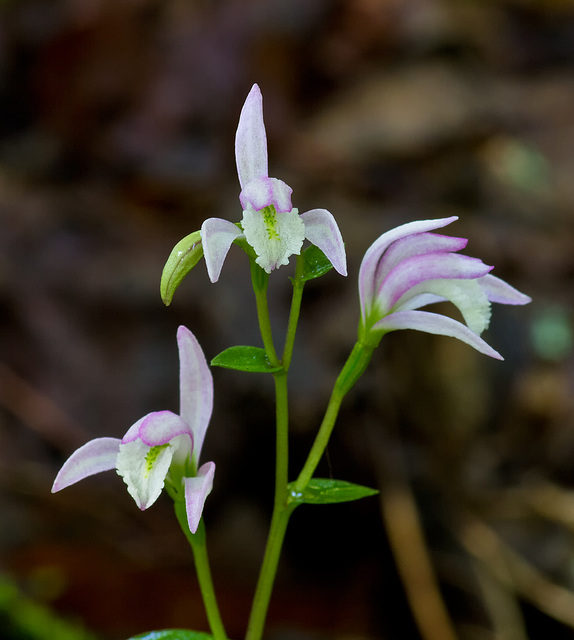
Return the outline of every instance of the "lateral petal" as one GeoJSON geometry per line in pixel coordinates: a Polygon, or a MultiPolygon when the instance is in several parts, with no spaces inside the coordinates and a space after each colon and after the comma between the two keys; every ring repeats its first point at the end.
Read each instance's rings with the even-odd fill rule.
{"type": "Polygon", "coordinates": [[[503,280],[493,275],[489,274],[477,280],[481,287],[485,292],[489,299],[493,302],[512,305],[523,305],[531,302],[531,298],[516,289],[503,280]]]}
{"type": "Polygon", "coordinates": [[[94,474],[115,468],[121,442],[118,438],[104,437],[91,440],[75,451],[66,461],[58,473],[53,484],[52,492],[56,492],[94,474]]]}
{"type": "Polygon", "coordinates": [[[454,337],[471,346],[480,352],[496,359],[503,360],[503,357],[476,334],[463,324],[451,318],[442,315],[424,311],[396,311],[373,325],[373,330],[380,330],[389,331],[405,329],[411,329],[439,335],[454,337]]]}
{"type": "Polygon", "coordinates": [[[197,465],[205,435],[213,411],[213,378],[203,352],[199,343],[191,331],[182,325],[178,328],[177,336],[180,364],[180,413],[184,423],[189,427],[193,435],[193,458],[197,465]]]}
{"type": "Polygon", "coordinates": [[[456,252],[465,248],[468,243],[468,239],[453,237],[429,232],[425,232],[406,236],[392,243],[386,250],[382,256],[377,267],[375,278],[375,290],[377,290],[381,283],[391,270],[404,260],[414,256],[433,252],[456,252]]]}
{"type": "Polygon", "coordinates": [[[468,279],[482,277],[493,268],[485,264],[479,259],[459,254],[447,253],[429,253],[411,257],[404,260],[391,271],[384,280],[376,293],[376,305],[385,310],[390,310],[409,289],[423,282],[439,279],[468,279]]]}
{"type": "Polygon", "coordinates": [[[345,249],[343,239],[338,226],[332,214],[328,211],[324,209],[313,209],[300,215],[305,225],[305,237],[314,245],[320,248],[333,265],[337,272],[344,276],[347,276],[347,266],[345,249]]]}
{"type": "Polygon", "coordinates": [[[426,232],[446,226],[458,219],[457,215],[447,218],[410,222],[388,231],[380,236],[367,250],[361,263],[359,274],[359,292],[363,322],[370,310],[376,290],[376,275],[380,259],[387,248],[394,242],[403,237],[413,234],[426,232]]]}
{"type": "Polygon", "coordinates": [[[219,278],[224,261],[231,246],[235,239],[241,235],[241,230],[234,224],[226,220],[218,218],[209,218],[203,222],[201,229],[201,235],[206,265],[209,277],[212,283],[216,283],[219,278]]]}
{"type": "Polygon", "coordinates": [[[235,148],[236,162],[239,180],[242,189],[250,182],[256,178],[268,175],[268,165],[267,142],[263,116],[262,95],[258,85],[254,84],[244,103],[240,116],[236,133],[235,148]]]}
{"type": "Polygon", "coordinates": [[[207,462],[200,467],[196,477],[184,477],[184,489],[187,515],[189,528],[192,533],[196,533],[202,514],[205,501],[212,489],[215,470],[215,462],[207,462]]]}

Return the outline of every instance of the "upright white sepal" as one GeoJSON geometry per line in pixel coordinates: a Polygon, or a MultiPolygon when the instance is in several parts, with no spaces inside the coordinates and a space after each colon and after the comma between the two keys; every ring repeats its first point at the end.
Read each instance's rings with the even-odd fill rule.
{"type": "Polygon", "coordinates": [[[193,458],[196,465],[200,455],[204,439],[213,410],[213,379],[208,365],[200,345],[194,335],[183,325],[178,328],[177,336],[180,364],[180,416],[193,433],[193,458]]]}
{"type": "Polygon", "coordinates": [[[268,165],[267,142],[263,116],[262,95],[258,85],[254,84],[243,105],[236,133],[235,148],[236,161],[239,180],[242,188],[254,179],[268,175],[268,165]]]}

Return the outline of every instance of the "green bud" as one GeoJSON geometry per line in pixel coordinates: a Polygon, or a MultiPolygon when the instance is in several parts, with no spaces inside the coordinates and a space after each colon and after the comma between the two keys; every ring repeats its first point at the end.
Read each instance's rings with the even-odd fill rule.
{"type": "Polygon", "coordinates": [[[176,291],[183,279],[187,274],[197,263],[203,255],[203,249],[200,231],[196,231],[185,237],[176,244],[171,253],[164,267],[162,274],[160,287],[161,297],[165,305],[169,306],[176,291]]]}

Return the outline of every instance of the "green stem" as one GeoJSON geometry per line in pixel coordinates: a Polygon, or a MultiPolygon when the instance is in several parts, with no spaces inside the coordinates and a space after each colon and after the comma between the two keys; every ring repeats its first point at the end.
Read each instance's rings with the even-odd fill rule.
{"type": "Polygon", "coordinates": [[[322,422],[314,442],[304,466],[293,486],[293,491],[302,492],[310,481],[322,457],[329,440],[338,416],[339,410],[343,399],[362,375],[370,361],[374,349],[373,345],[367,344],[359,340],[355,345],[335,383],[331,397],[322,422]]]}
{"type": "Polygon", "coordinates": [[[263,634],[268,609],[279,561],[281,551],[289,519],[294,507],[289,507],[284,503],[281,508],[276,506],[274,510],[263,562],[253,602],[245,640],[260,640],[263,634]]]}
{"type": "Polygon", "coordinates": [[[251,260],[251,272],[253,288],[255,295],[259,326],[266,353],[270,363],[274,366],[282,366],[275,350],[269,314],[268,302],[267,300],[268,274],[256,264],[254,260],[251,260]]]}
{"type": "MultiPolygon", "coordinates": [[[[276,402],[276,468],[274,505],[270,529],[248,624],[246,640],[258,640],[262,637],[283,543],[290,515],[293,508],[287,502],[288,470],[288,426],[289,422],[287,372],[289,367],[300,309],[303,284],[301,277],[303,265],[302,261],[298,261],[294,283],[294,291],[283,356],[283,368],[274,374],[276,402]]],[[[273,344],[266,294],[267,281],[263,279],[256,266],[252,264],[252,278],[256,298],[259,324],[268,359],[272,364],[279,363],[273,344]]]]}
{"type": "Polygon", "coordinates": [[[295,275],[293,279],[293,293],[285,343],[282,360],[284,369],[287,371],[290,365],[292,356],[296,332],[299,319],[303,292],[305,281],[303,278],[304,264],[304,259],[300,254],[297,258],[295,275]]]}
{"type": "Polygon", "coordinates": [[[206,612],[212,635],[215,640],[227,640],[227,635],[220,614],[215,594],[207,552],[205,528],[203,518],[201,519],[196,533],[192,535],[188,525],[185,502],[181,500],[175,500],[174,504],[176,516],[181,528],[190,544],[193,553],[196,571],[206,612]]]}

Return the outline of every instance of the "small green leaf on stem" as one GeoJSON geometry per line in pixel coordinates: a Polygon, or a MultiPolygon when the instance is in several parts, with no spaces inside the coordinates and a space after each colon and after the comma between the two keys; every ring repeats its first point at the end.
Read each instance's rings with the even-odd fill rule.
{"type": "Polygon", "coordinates": [[[303,251],[302,255],[304,262],[302,280],[305,281],[320,277],[325,274],[333,268],[333,266],[329,260],[321,250],[314,245],[311,245],[303,251]]]}
{"type": "Polygon", "coordinates": [[[171,629],[169,630],[153,631],[132,637],[128,640],[212,640],[212,636],[208,633],[189,630],[177,629],[171,629]]]}
{"type": "Polygon", "coordinates": [[[289,499],[291,503],[302,504],[333,504],[352,501],[378,494],[378,490],[344,481],[331,479],[316,478],[312,478],[303,491],[299,492],[294,489],[294,483],[290,483],[288,487],[289,493],[289,499]]]}
{"type": "Polygon", "coordinates": [[[161,278],[160,291],[162,299],[165,305],[169,306],[176,291],[183,279],[187,274],[197,263],[203,255],[203,247],[201,241],[200,231],[196,231],[180,240],[173,249],[164,267],[161,278]]]}
{"type": "Polygon", "coordinates": [[[250,372],[273,373],[281,370],[282,366],[273,366],[269,361],[266,354],[265,349],[252,346],[235,346],[227,349],[212,359],[211,365],[236,370],[250,372]]]}

